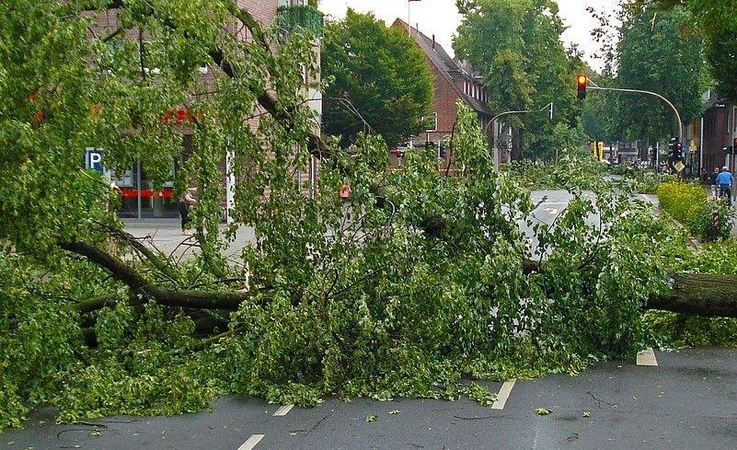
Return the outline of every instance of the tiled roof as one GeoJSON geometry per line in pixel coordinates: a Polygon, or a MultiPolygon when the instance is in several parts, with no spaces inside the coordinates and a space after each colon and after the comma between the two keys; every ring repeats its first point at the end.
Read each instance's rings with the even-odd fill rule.
{"type": "MultiPolygon", "coordinates": [[[[439,72],[443,75],[463,101],[473,109],[478,112],[491,115],[487,107],[483,102],[468,95],[458,86],[458,81],[463,80],[471,83],[475,82],[474,78],[460,68],[458,64],[445,50],[441,45],[419,31],[415,28],[411,28],[411,35],[433,64],[438,68],[439,72]]],[[[408,24],[397,17],[393,25],[404,29],[408,29],[408,24]]]]}

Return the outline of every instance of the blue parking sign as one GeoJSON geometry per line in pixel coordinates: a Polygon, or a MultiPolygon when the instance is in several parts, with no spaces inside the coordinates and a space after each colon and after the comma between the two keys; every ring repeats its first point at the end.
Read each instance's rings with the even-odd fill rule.
{"type": "Polygon", "coordinates": [[[103,149],[99,148],[87,147],[86,152],[85,161],[87,169],[91,169],[100,173],[104,175],[105,170],[101,162],[103,153],[103,149]]]}

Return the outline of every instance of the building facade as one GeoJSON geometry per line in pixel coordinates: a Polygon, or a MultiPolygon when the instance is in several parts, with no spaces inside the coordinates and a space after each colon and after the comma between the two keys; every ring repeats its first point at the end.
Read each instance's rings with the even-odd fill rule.
{"type": "Polygon", "coordinates": [[[423,51],[430,66],[434,77],[434,95],[430,117],[426,122],[428,126],[425,132],[410,139],[411,146],[415,148],[425,148],[432,147],[438,151],[438,155],[444,158],[446,165],[450,154],[446,151],[444,142],[452,135],[458,116],[457,101],[461,101],[475,111],[479,120],[479,126],[490,136],[489,122],[492,116],[487,107],[488,94],[482,83],[482,79],[480,75],[473,72],[469,65],[453,59],[435,40],[434,36],[428,37],[417,29],[411,27],[401,19],[396,19],[392,26],[408,31],[419,48],[423,51]]]}
{"type": "MultiPolygon", "coordinates": [[[[178,199],[174,194],[172,182],[155,189],[149,180],[144,166],[139,162],[123,173],[108,173],[121,193],[121,206],[118,212],[119,217],[138,218],[178,218],[178,199]]],[[[322,14],[317,9],[317,0],[233,0],[238,7],[245,10],[264,28],[277,25],[282,33],[288,33],[295,27],[304,26],[314,28],[318,37],[314,43],[315,55],[319,59],[320,42],[319,37],[322,26],[322,14]]],[[[97,26],[90,28],[89,38],[93,39],[107,36],[119,28],[118,11],[114,9],[93,12],[97,26]]],[[[305,67],[304,86],[307,103],[318,119],[314,128],[318,131],[321,112],[321,92],[319,88],[319,72],[315,75],[309,74],[305,67]]],[[[172,180],[193,149],[191,131],[185,124],[181,127],[182,137],[182,152],[178,160],[172,162],[172,180]]],[[[232,205],[232,185],[236,180],[228,173],[229,155],[223,155],[221,168],[228,198],[223,200],[223,204],[226,209],[225,219],[229,218],[226,210],[232,205]]],[[[202,66],[198,85],[215,88],[213,72],[219,68],[202,66]]],[[[252,39],[245,27],[229,30],[240,40],[248,41],[252,39]]],[[[183,109],[164,113],[164,120],[176,121],[183,109]]],[[[145,36],[141,37],[134,31],[130,31],[125,38],[135,41],[145,42],[145,36]]],[[[300,172],[298,176],[305,178],[306,186],[314,176],[314,172],[308,171],[300,172]]],[[[153,67],[146,67],[146,73],[154,77],[160,70],[153,67]]],[[[257,127],[259,113],[244,126],[257,127]]],[[[106,150],[90,147],[87,152],[106,150]]],[[[209,89],[200,89],[205,93],[209,89]]],[[[274,43],[275,50],[279,43],[274,43]]],[[[259,108],[261,113],[267,112],[259,108]]]]}
{"type": "Polygon", "coordinates": [[[737,136],[737,106],[725,100],[718,98],[713,91],[708,91],[704,96],[705,109],[701,118],[689,126],[690,134],[694,137],[693,141],[698,143],[698,149],[700,149],[699,160],[702,168],[709,172],[715,167],[728,166],[733,173],[737,168],[737,148],[735,148],[737,136]]]}

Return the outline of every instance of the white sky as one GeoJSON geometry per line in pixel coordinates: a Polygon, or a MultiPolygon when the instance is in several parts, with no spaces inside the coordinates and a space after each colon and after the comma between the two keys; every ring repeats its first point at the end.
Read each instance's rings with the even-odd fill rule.
{"type": "MultiPolygon", "coordinates": [[[[434,34],[438,43],[452,55],[452,38],[460,21],[455,5],[455,0],[421,0],[408,2],[407,0],[319,0],[319,10],[338,19],[343,17],[348,6],[361,13],[372,12],[377,18],[385,21],[388,26],[397,18],[410,22],[413,27],[417,26],[422,33],[430,37],[434,34]]],[[[566,48],[571,43],[579,43],[579,50],[584,52],[586,61],[594,68],[598,70],[601,65],[600,61],[591,59],[590,55],[597,51],[597,46],[590,38],[590,30],[597,25],[586,10],[586,6],[591,6],[600,11],[612,11],[612,0],[556,0],[559,5],[560,15],[568,28],[562,36],[566,48]]]]}

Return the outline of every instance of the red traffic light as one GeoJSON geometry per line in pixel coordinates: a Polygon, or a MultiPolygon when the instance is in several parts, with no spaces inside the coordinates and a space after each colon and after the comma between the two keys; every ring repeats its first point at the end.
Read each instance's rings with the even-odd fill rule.
{"type": "Polygon", "coordinates": [[[586,96],[586,88],[588,80],[587,76],[584,74],[579,74],[576,79],[577,83],[577,87],[578,97],[580,99],[584,99],[586,96]]]}

